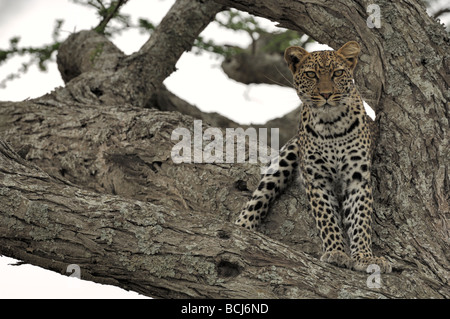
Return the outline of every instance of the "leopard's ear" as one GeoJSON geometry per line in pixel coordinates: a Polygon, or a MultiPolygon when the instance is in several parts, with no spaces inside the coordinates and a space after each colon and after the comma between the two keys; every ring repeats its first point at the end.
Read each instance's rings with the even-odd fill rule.
{"type": "Polygon", "coordinates": [[[347,63],[351,70],[353,70],[357,64],[358,56],[360,52],[360,47],[358,43],[354,41],[349,41],[340,48],[337,52],[339,54],[347,61],[347,63]]]}
{"type": "Polygon", "coordinates": [[[306,50],[300,47],[296,46],[290,46],[292,47],[288,47],[285,51],[284,58],[288,65],[292,73],[295,74],[299,66],[301,61],[309,54],[306,50]]]}

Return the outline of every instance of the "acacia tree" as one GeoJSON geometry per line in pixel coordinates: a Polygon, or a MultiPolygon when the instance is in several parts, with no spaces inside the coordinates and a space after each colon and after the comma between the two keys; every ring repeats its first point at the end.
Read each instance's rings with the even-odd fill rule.
{"type": "Polygon", "coordinates": [[[77,32],[58,47],[58,64],[65,86],[39,98],[22,102],[0,102],[0,253],[65,274],[69,264],[80,265],[82,279],[112,284],[154,297],[264,297],[268,298],[375,297],[402,298],[421,297],[450,298],[449,227],[449,92],[450,45],[448,35],[442,26],[427,14],[420,1],[410,1],[406,4],[381,0],[377,2],[380,13],[379,28],[368,28],[368,1],[223,0],[178,0],[139,51],[128,57],[96,30],[77,32]],[[232,222],[259,179],[259,168],[249,164],[198,163],[177,165],[171,160],[172,132],[178,127],[192,128],[195,117],[223,127],[237,125],[224,118],[196,110],[163,88],[162,82],[172,71],[182,52],[189,50],[200,32],[224,7],[232,7],[278,22],[282,27],[304,33],[335,48],[350,40],[357,40],[363,49],[355,79],[363,97],[375,110],[376,147],[372,174],[375,206],[373,243],[375,254],[386,256],[393,264],[393,273],[383,275],[380,289],[367,284],[368,274],[339,268],[320,262],[320,244],[301,187],[295,182],[274,205],[266,223],[257,232],[241,229],[232,222]]]}

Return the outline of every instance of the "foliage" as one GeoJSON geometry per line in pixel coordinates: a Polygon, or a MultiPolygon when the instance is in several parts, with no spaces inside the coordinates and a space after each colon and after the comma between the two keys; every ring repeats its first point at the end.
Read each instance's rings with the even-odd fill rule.
{"type": "Polygon", "coordinates": [[[18,36],[11,38],[9,48],[6,50],[0,50],[0,65],[14,56],[29,56],[29,60],[23,63],[20,69],[15,73],[10,74],[0,82],[0,88],[6,87],[6,82],[20,77],[20,74],[26,73],[31,65],[36,64],[41,71],[46,71],[49,62],[51,62],[53,53],[57,51],[61,43],[60,35],[61,28],[63,24],[63,20],[56,20],[52,36],[53,43],[45,44],[39,47],[19,47],[20,37],[18,36]]]}
{"type": "MultiPolygon", "coordinates": [[[[251,41],[252,54],[256,49],[257,41],[262,40],[258,43],[264,43],[265,46],[258,48],[265,52],[276,53],[280,53],[284,52],[285,48],[291,45],[302,45],[306,42],[301,42],[298,32],[280,29],[275,31],[270,31],[262,26],[258,19],[246,13],[233,9],[218,14],[215,21],[218,25],[225,29],[231,30],[235,32],[243,32],[247,34],[251,41]]],[[[211,40],[206,40],[200,35],[194,44],[194,52],[199,53],[206,51],[218,54],[220,57],[229,58],[245,51],[245,49],[235,46],[224,44],[218,44],[211,40]]]]}
{"type": "Polygon", "coordinates": [[[99,25],[94,28],[96,32],[110,36],[114,34],[119,33],[123,30],[129,28],[131,24],[131,20],[130,16],[122,13],[120,13],[120,8],[128,2],[128,0],[104,1],[106,0],[70,0],[76,3],[85,6],[90,7],[95,9],[100,21],[99,25]],[[113,20],[117,25],[110,25],[113,20]]]}

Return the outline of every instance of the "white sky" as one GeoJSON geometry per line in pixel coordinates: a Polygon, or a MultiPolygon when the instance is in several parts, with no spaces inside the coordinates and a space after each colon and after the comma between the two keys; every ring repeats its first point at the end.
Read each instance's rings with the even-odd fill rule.
{"type": "MultiPolygon", "coordinates": [[[[240,123],[263,123],[270,119],[282,116],[299,105],[299,101],[293,89],[280,87],[276,85],[245,85],[228,79],[220,67],[221,60],[210,54],[196,55],[185,52],[177,64],[177,70],[163,83],[173,92],[180,97],[197,106],[203,111],[220,113],[240,123]]],[[[63,36],[72,32],[91,28],[98,23],[95,11],[66,0],[0,0],[0,48],[8,48],[10,37],[21,36],[20,46],[32,45],[36,46],[50,42],[55,19],[65,19],[63,36]]],[[[142,296],[132,292],[127,292],[119,288],[81,281],[30,265],[12,266],[16,261],[6,257],[0,257],[0,298],[137,298],[142,296]]],[[[0,89],[0,101],[10,100],[17,101],[41,96],[58,86],[63,86],[56,64],[52,62],[47,73],[38,72],[37,67],[32,67],[27,74],[18,79],[8,83],[6,89],[0,89]]],[[[175,1],[173,0],[132,0],[124,7],[122,12],[131,14],[134,22],[139,17],[144,17],[157,24],[175,1]]],[[[202,34],[206,39],[214,38],[216,42],[246,46],[251,41],[246,34],[227,31],[211,23],[202,34]]],[[[128,55],[139,49],[147,39],[147,35],[142,35],[137,31],[128,31],[113,39],[114,43],[128,55]]],[[[0,81],[9,74],[17,71],[24,59],[17,57],[0,67],[0,81]]],[[[312,50],[323,49],[323,47],[314,46],[306,48],[312,50]]],[[[267,25],[274,26],[271,22],[265,20],[267,25]]]]}

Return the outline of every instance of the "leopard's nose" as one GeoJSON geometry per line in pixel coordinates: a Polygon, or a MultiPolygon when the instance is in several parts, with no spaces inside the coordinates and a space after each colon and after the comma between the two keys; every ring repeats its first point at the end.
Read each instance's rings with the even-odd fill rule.
{"type": "Polygon", "coordinates": [[[331,93],[321,93],[319,94],[327,100],[331,95],[331,93]]]}

